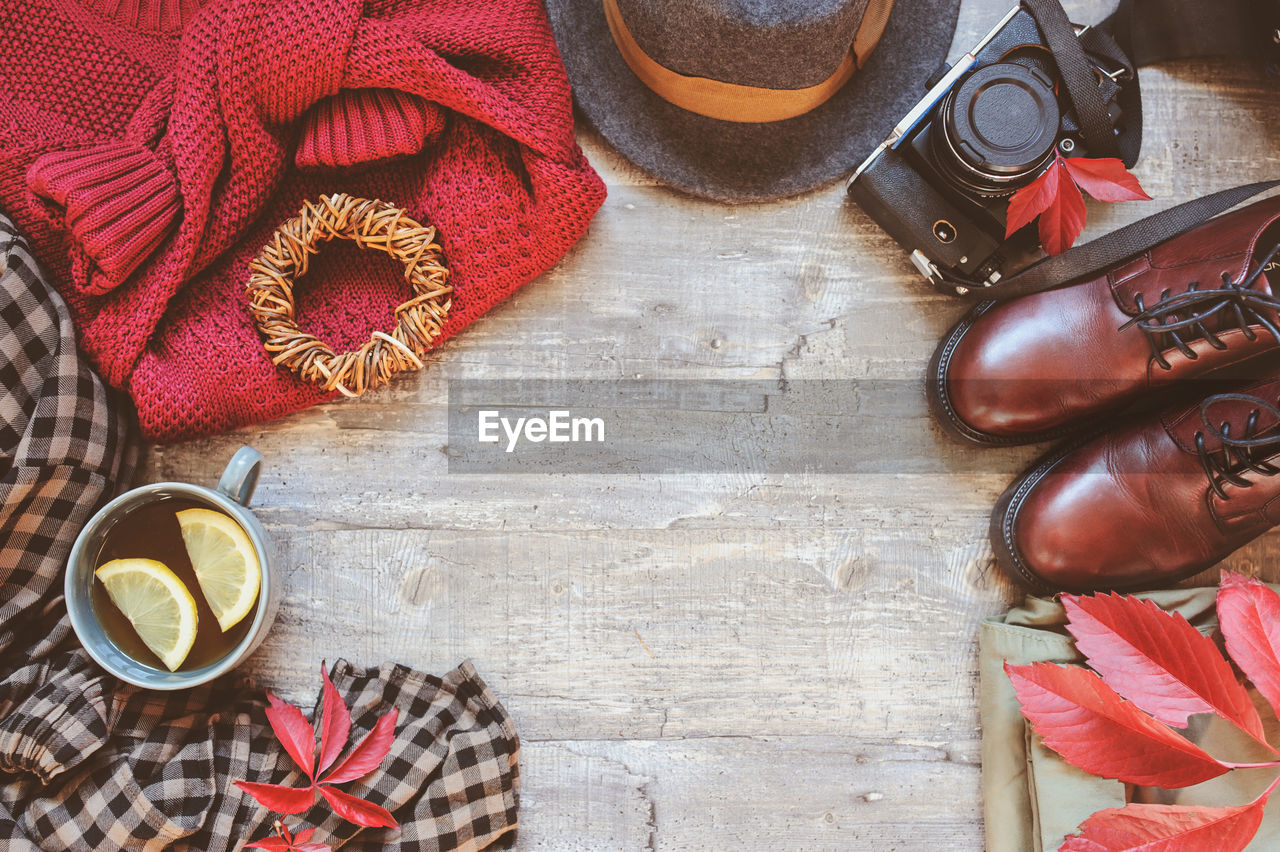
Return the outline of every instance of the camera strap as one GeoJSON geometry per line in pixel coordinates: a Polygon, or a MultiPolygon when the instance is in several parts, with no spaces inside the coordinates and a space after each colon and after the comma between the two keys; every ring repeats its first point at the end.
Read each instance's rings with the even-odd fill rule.
{"type": "MultiPolygon", "coordinates": [[[[1130,61],[1136,67],[1173,59],[1221,55],[1252,56],[1266,53],[1280,37],[1280,0],[1122,0],[1109,19],[1077,36],[1058,0],[1023,0],[1053,53],[1090,150],[1121,158],[1130,167],[1136,160],[1141,138],[1141,109],[1136,76],[1130,85],[1132,102],[1124,106],[1131,132],[1115,137],[1096,83],[1094,68],[1084,51],[1130,61]],[[1257,27],[1260,20],[1277,24],[1275,32],[1257,27]]],[[[1280,185],[1280,179],[1235,187],[1174,206],[1058,255],[1044,259],[990,286],[942,271],[940,288],[972,301],[1005,300],[1083,282],[1197,226],[1252,197],[1280,185]]]]}
{"type": "Polygon", "coordinates": [[[1056,62],[1060,76],[1079,120],[1081,133],[1088,149],[1095,157],[1123,158],[1115,134],[1099,89],[1095,66],[1089,59],[1074,26],[1069,20],[1059,0],[1023,0],[1023,4],[1035,20],[1056,62]]]}
{"type": "Polygon", "coordinates": [[[1074,284],[1087,280],[1141,254],[1157,245],[1196,227],[1211,218],[1256,195],[1280,185],[1280,180],[1271,180],[1227,189],[1168,208],[1054,257],[1048,257],[988,288],[942,271],[941,276],[955,294],[972,301],[1005,300],[1074,284]]]}
{"type": "Polygon", "coordinates": [[[1114,36],[1137,66],[1146,66],[1169,60],[1214,56],[1251,57],[1274,55],[1280,45],[1280,0],[1121,0],[1114,13],[1099,26],[1114,36]]]}

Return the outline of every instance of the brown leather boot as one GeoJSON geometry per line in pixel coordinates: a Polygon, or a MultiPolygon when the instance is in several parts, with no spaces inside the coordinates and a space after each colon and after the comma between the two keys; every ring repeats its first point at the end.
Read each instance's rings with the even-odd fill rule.
{"type": "Polygon", "coordinates": [[[1271,198],[1210,221],[1089,282],[1001,303],[982,303],[969,312],[941,341],[927,373],[928,396],[935,418],[950,433],[967,442],[988,445],[1031,443],[1062,435],[1092,417],[1124,408],[1141,396],[1187,378],[1244,362],[1279,346],[1280,272],[1275,264],[1280,236],[1280,199],[1271,198]]]}
{"type": "Polygon", "coordinates": [[[1103,434],[1051,452],[1006,490],[995,507],[989,532],[998,563],[1013,577],[1041,594],[1163,586],[1209,567],[1280,522],[1280,407],[1279,375],[1244,392],[1215,394],[1198,402],[1147,415],[1103,434]]]}

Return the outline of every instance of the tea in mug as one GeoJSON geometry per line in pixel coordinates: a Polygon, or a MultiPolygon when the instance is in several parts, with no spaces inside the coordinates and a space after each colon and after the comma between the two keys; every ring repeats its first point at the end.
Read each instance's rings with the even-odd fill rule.
{"type": "MultiPolygon", "coordinates": [[[[210,510],[206,504],[184,498],[164,498],[132,510],[109,530],[95,561],[98,568],[115,559],[153,559],[168,567],[189,590],[197,608],[197,628],[194,644],[176,671],[188,671],[214,663],[231,653],[242,641],[252,626],[252,612],[224,632],[203,593],[184,540],[178,513],[190,509],[210,510]]],[[[102,582],[96,576],[92,582],[91,601],[94,615],[109,639],[119,650],[140,663],[163,670],[168,669],[158,656],[149,649],[128,619],[113,602],[102,582]]]]}

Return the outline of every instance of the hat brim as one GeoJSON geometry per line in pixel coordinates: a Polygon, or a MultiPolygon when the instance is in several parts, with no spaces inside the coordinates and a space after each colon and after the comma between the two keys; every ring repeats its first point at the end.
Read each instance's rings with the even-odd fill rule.
{"type": "Polygon", "coordinates": [[[886,137],[900,118],[926,94],[926,81],[946,58],[956,23],[960,0],[896,0],[883,37],[866,64],[827,103],[797,118],[767,123],[739,123],[710,118],[676,107],[645,87],[626,64],[611,37],[600,0],[547,0],[548,13],[579,109],[607,141],[631,162],[666,184],[695,195],[723,201],[767,201],[817,188],[853,171],[886,137]]]}

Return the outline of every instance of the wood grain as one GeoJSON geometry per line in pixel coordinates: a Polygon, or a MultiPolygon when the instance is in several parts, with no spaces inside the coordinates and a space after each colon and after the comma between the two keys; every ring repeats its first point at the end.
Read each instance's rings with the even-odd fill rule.
{"type": "MultiPolygon", "coordinates": [[[[142,477],[212,483],[237,445],[253,444],[269,459],[255,502],[274,542],[286,585],[278,623],[247,671],[288,698],[310,701],[317,692],[316,662],[343,656],[363,665],[392,659],[438,673],[470,657],[514,715],[524,742],[521,849],[805,850],[982,848],[974,636],[980,618],[1008,607],[1020,594],[994,567],[984,532],[994,498],[1040,447],[975,453],[951,443],[929,422],[922,394],[887,410],[867,440],[888,454],[904,443],[936,459],[932,472],[844,476],[737,474],[539,476],[450,475],[447,471],[447,383],[458,379],[633,378],[896,379],[918,383],[936,340],[964,308],[926,288],[895,244],[845,200],[842,185],[767,205],[725,206],[679,196],[639,173],[584,128],[579,138],[611,191],[587,238],[556,267],[431,356],[426,370],[381,391],[217,438],[148,450],[142,477]]],[[[1280,174],[1276,143],[1280,101],[1255,68],[1196,61],[1143,72],[1147,133],[1138,175],[1156,202],[1091,209],[1091,235],[1207,191],[1280,174]]],[[[1230,566],[1279,580],[1280,534],[1269,535],[1231,557],[1230,566]]],[[[968,48],[1006,6],[1006,0],[966,0],[954,48],[968,48]]],[[[1108,3],[1067,3],[1079,20],[1095,20],[1108,3]]]]}

